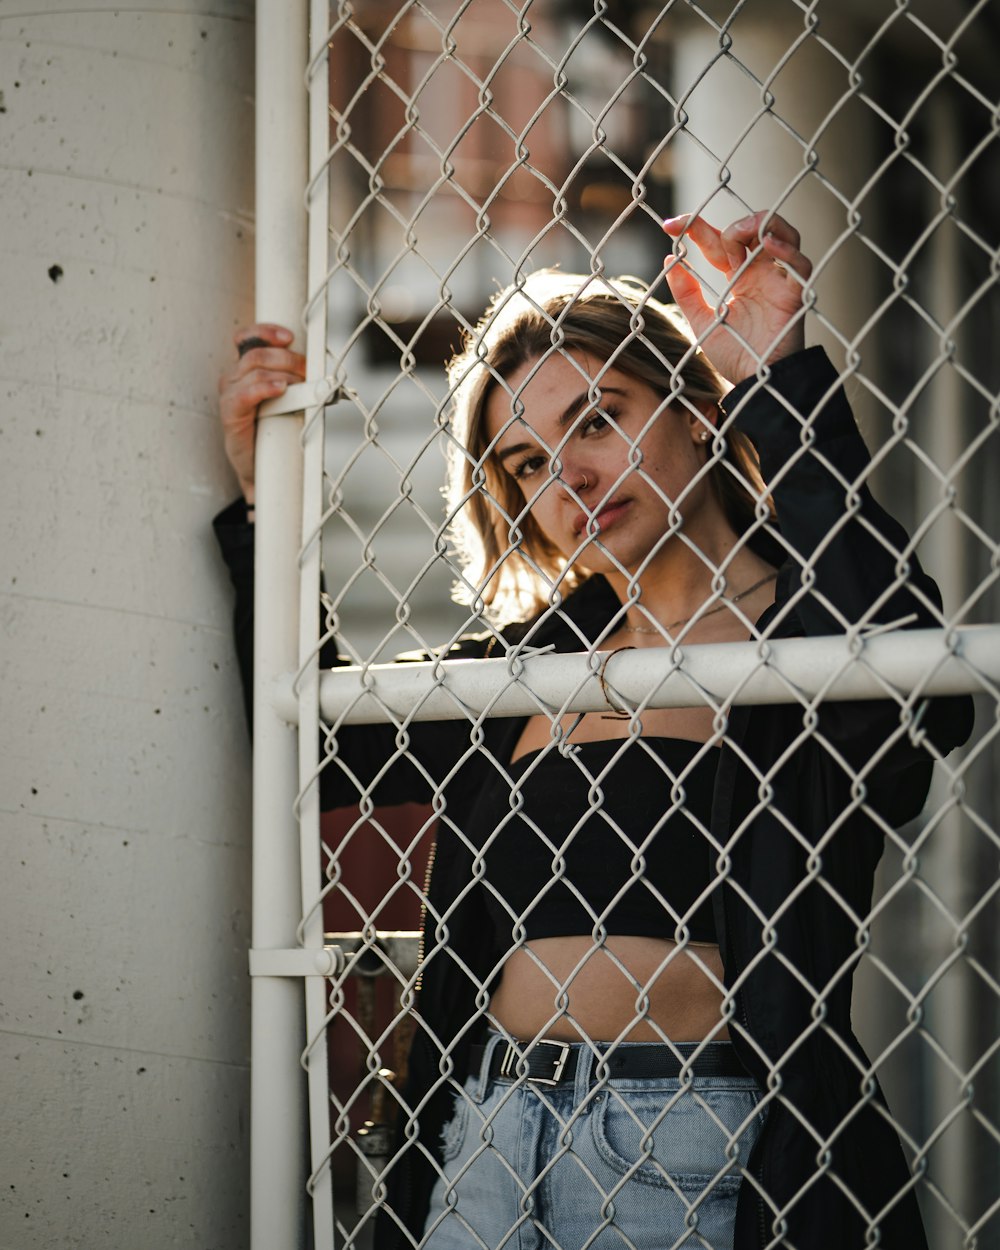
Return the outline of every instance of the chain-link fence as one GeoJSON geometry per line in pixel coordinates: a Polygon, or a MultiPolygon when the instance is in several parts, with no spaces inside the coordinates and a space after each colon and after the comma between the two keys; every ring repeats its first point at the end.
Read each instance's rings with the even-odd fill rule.
{"type": "MultiPolygon", "coordinates": [[[[911,1245],[914,1196],[934,1248],[1000,1246],[1000,1138],[996,747],[998,636],[997,590],[997,177],[996,12],[984,3],[831,5],[755,0],[735,5],[344,0],[314,34],[311,333],[326,323],[324,373],[335,400],[307,417],[302,669],[300,673],[303,944],[337,946],[330,978],[307,983],[316,1244],[367,1244],[376,1220],[397,1245],[716,1246],[737,1246],[911,1245]],[[695,212],[719,226],[763,208],[797,225],[814,269],[799,278],[809,339],[824,344],[833,367],[795,387],[762,368],[706,422],[690,372],[702,357],[693,346],[670,359],[653,330],[666,287],[662,218],[695,212]],[[648,439],[668,410],[689,415],[704,457],[678,494],[648,439]],[[733,480],[750,504],[734,548],[696,542],[699,499],[733,480]],[[664,619],[649,588],[682,550],[708,590],[683,620],[664,619]],[[660,531],[638,564],[603,539],[620,501],[644,500],[660,531]],[[572,310],[588,302],[625,311],[618,349],[574,348],[572,310]],[[582,1037],[569,1087],[539,1081],[540,1038],[582,1037]],[[638,428],[627,411],[636,344],[663,378],[658,397],[638,428]],[[546,340],[520,370],[495,363],[506,325],[528,317],[546,340]],[[545,367],[563,370],[556,393],[575,400],[552,437],[533,421],[545,367]],[[546,548],[547,504],[569,495],[577,516],[570,541],[546,548]],[[631,1101],[634,1044],[660,1052],[652,1087],[631,1101]],[[756,424],[763,481],[734,451],[756,424]],[[506,1194],[507,1223],[489,1224],[481,1193],[506,1194]],[[844,424],[844,392],[861,422],[870,460],[844,424]],[[520,1097],[526,1101],[516,1151],[502,1135],[520,1097]],[[537,1114],[547,1147],[527,1150],[524,1124],[537,1114]],[[714,1057],[727,1038],[739,1057],[739,1076],[714,1057]],[[469,426],[477,391],[493,415],[469,426]],[[444,362],[470,342],[464,363],[445,378],[444,362]],[[713,1080],[746,1101],[719,1103],[713,1080]],[[527,276],[557,266],[544,288],[527,276]]],[[[737,278],[705,267],[685,234],[676,249],[702,276],[720,323],[737,278]]]]}

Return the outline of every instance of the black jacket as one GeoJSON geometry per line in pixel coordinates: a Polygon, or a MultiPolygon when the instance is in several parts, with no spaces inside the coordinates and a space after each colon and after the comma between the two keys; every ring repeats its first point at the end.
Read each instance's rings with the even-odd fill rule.
{"type": "MultiPolygon", "coordinates": [[[[873,878],[885,831],[918,816],[928,793],[933,753],[946,754],[971,732],[971,699],[942,697],[908,713],[893,701],[733,708],[716,772],[712,834],[728,851],[728,870],[714,896],[715,919],[733,1010],[729,1033],[744,1064],[769,1094],[769,1115],[747,1166],[768,1199],[744,1181],[737,1211],[736,1250],[777,1244],[803,1250],[863,1250],[870,1225],[877,1225],[884,1250],[923,1250],[925,1243],[906,1163],[870,1067],[850,1028],[851,981],[866,944],[873,878]]],[[[506,718],[484,721],[474,750],[467,721],[369,727],[341,732],[330,745],[323,775],[324,807],[433,799],[440,816],[427,894],[417,1026],[398,1118],[398,1147],[376,1233],[380,1250],[419,1238],[433,1181],[440,1133],[467,1067],[468,1048],[484,1029],[482,1005],[496,957],[483,940],[483,903],[474,883],[474,852],[463,836],[464,821],[490,769],[508,762],[525,722],[506,718]]],[[[781,527],[753,540],[779,569],[775,602],[757,624],[767,638],[843,633],[849,625],[900,622],[916,628],[940,625],[938,592],[912,555],[905,532],[876,504],[863,480],[869,458],[834,370],[818,348],[777,363],[766,386],[750,379],[735,389],[724,403],[757,447],[781,527]]],[[[505,643],[581,650],[581,637],[594,640],[619,604],[606,582],[595,576],[554,611],[505,632],[505,643]]],[[[252,541],[229,512],[216,525],[237,588],[237,642],[246,683],[252,646],[252,541]]],[[[445,659],[482,656],[487,639],[469,637],[449,649],[445,659]]]]}

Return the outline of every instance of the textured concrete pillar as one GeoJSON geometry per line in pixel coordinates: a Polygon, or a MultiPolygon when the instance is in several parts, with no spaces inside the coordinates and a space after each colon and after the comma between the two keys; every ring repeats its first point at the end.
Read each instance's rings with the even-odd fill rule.
{"type": "Polygon", "coordinates": [[[17,4],[0,11],[3,234],[2,397],[1,719],[0,936],[5,953],[0,1059],[5,1081],[0,1247],[242,1247],[247,1241],[249,814],[248,755],[229,637],[229,595],[208,527],[212,514],[234,491],[215,431],[215,381],[233,326],[253,311],[253,10],[250,0],[180,1],[165,11],[151,4],[17,4]]]}

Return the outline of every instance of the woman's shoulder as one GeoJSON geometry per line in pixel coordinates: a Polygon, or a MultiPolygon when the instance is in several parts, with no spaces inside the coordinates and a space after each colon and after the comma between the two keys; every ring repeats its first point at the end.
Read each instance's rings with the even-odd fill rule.
{"type": "Polygon", "coordinates": [[[560,651],[583,651],[589,642],[596,638],[621,605],[604,576],[595,575],[588,578],[564,598],[554,596],[553,601],[526,619],[499,626],[485,624],[483,628],[463,632],[440,646],[403,652],[393,657],[397,663],[489,658],[496,659],[542,647],[560,651]]]}
{"type": "Polygon", "coordinates": [[[597,639],[621,608],[621,602],[606,579],[598,573],[585,579],[564,597],[554,595],[553,600],[528,619],[503,627],[491,653],[503,655],[506,649],[549,647],[557,651],[581,651],[597,639]]]}

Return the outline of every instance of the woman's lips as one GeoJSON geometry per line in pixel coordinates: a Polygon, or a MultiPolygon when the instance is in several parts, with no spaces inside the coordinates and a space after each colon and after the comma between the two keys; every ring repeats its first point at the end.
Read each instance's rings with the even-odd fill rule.
{"type": "MultiPolygon", "coordinates": [[[[619,499],[611,501],[593,515],[593,528],[598,532],[603,532],[616,522],[628,509],[631,505],[631,499],[619,499]]],[[[592,514],[585,512],[580,512],[574,522],[574,533],[577,537],[588,532],[588,528],[591,524],[592,514]]]]}

